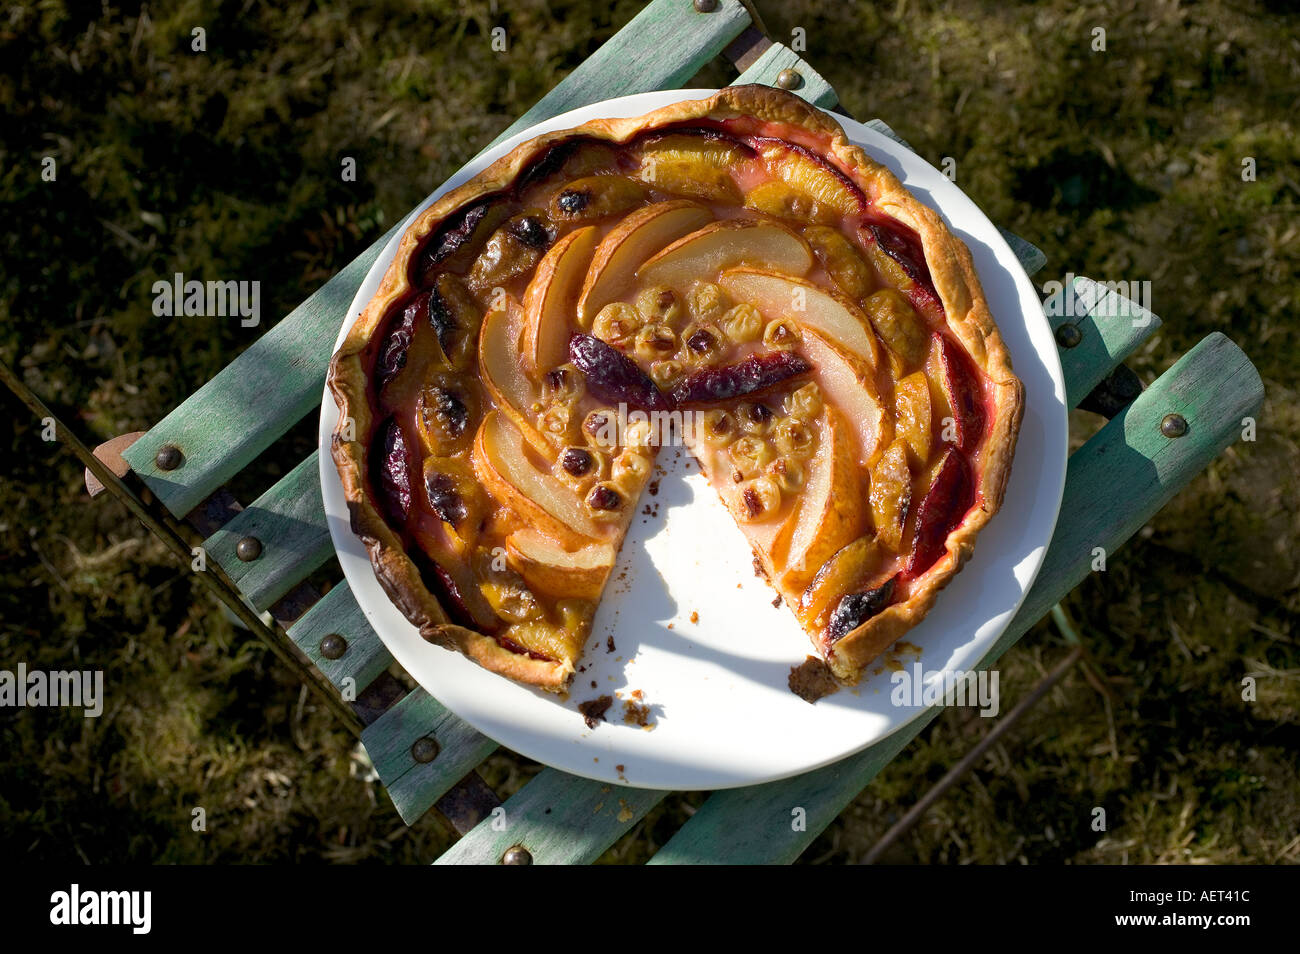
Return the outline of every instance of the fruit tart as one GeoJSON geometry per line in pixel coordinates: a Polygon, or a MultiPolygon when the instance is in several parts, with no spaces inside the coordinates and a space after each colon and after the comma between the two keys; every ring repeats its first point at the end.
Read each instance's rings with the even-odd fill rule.
{"type": "Polygon", "coordinates": [[[461,652],[489,670],[540,688],[563,692],[576,669],[596,607],[661,444],[684,442],[752,545],[757,564],[790,607],[835,677],[847,683],[925,615],[1003,501],[1024,399],[964,245],[886,169],[850,142],[834,119],[786,91],[743,85],[627,119],[601,120],[527,141],[421,213],[403,235],[396,257],[330,365],[329,385],[342,413],[331,446],[357,533],[387,594],[429,641],[461,652]]]}

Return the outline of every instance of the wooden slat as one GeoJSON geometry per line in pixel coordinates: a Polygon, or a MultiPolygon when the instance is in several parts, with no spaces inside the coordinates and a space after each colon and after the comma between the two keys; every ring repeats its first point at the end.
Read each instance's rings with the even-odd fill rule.
{"type": "Polygon", "coordinates": [[[704,14],[696,11],[691,0],[655,0],[493,141],[493,145],[551,116],[606,99],[643,92],[681,87],[749,25],[750,15],[738,0],[718,0],[716,10],[704,14]]]}
{"type": "Polygon", "coordinates": [[[347,581],[336,585],[309,610],[287,631],[291,639],[336,687],[343,688],[345,679],[351,678],[358,694],[391,665],[392,656],[372,628],[354,599],[347,581]],[[344,654],[339,659],[329,659],[323,656],[320,649],[321,639],[330,634],[342,635],[347,644],[344,654]]]}
{"type": "Polygon", "coordinates": [[[747,69],[734,81],[733,85],[753,83],[776,87],[778,75],[785,69],[792,69],[799,73],[802,83],[790,90],[813,104],[828,110],[838,104],[838,98],[832,86],[796,53],[778,42],[771,46],[747,69]]]}
{"type": "Polygon", "coordinates": [[[496,742],[481,734],[447,710],[423,689],[416,689],[363,731],[362,741],[401,818],[409,825],[415,822],[464,776],[497,748],[496,742]],[[425,737],[432,737],[439,745],[438,755],[430,762],[417,762],[412,753],[414,742],[425,737]]]}
{"type": "Polygon", "coordinates": [[[1079,343],[1062,353],[1063,365],[1068,359],[1078,370],[1067,379],[1067,399],[1069,406],[1074,407],[1137,348],[1161,323],[1159,318],[1140,305],[1089,278],[1075,277],[1071,284],[1050,295],[1044,304],[1044,310],[1054,329],[1067,324],[1074,325],[1080,333],[1079,343]]]}
{"type": "MultiPolygon", "coordinates": [[[[122,454],[135,472],[174,515],[184,515],[242,469],[287,430],[318,405],[333,344],[357,289],[397,226],[359,256],[122,454]],[[160,471],[153,462],[158,449],[172,443],[184,453],[184,464],[172,471],[160,471]]],[[[560,112],[617,95],[678,86],[721,51],[750,21],[744,7],[736,0],[720,0],[716,12],[697,14],[690,0],[655,0],[515,123],[497,140],[560,112]]]]}
{"type": "Polygon", "coordinates": [[[204,544],[208,559],[218,562],[253,605],[264,610],[322,565],[334,552],[325,523],[320,492],[317,453],[313,453],[274,486],[207,539],[204,544]],[[244,536],[254,536],[263,543],[261,555],[250,562],[239,560],[235,547],[244,536]]]}
{"type": "MultiPolygon", "coordinates": [[[[979,666],[990,666],[1031,626],[1090,573],[1094,547],[1103,547],[1110,556],[1177,492],[1241,435],[1241,418],[1258,414],[1263,398],[1262,381],[1244,352],[1217,332],[1204,339],[1071,457],[1060,519],[1037,580],[1013,621],[979,666]],[[1183,413],[1190,425],[1187,435],[1173,440],[1162,435],[1159,426],[1166,413],[1183,413]]],[[[791,780],[714,794],[661,850],[651,863],[790,863],[938,712],[937,708],[883,742],[844,761],[791,780]],[[792,810],[803,807],[808,819],[806,831],[792,831],[792,810]]]]}
{"type": "Polygon", "coordinates": [[[497,864],[507,849],[519,844],[530,852],[534,864],[586,864],[593,861],[666,796],[664,791],[636,789],[583,779],[547,767],[504,804],[504,819],[483,821],[437,860],[437,864],[497,864]]]}
{"type": "Polygon", "coordinates": [[[348,265],[129,448],[122,456],[150,489],[173,514],[183,516],[225,483],[300,419],[319,406],[327,366],[346,308],[385,244],[397,230],[396,226],[348,265]],[[154,458],[161,446],[172,443],[185,455],[182,465],[171,472],[157,469],[154,458]]]}

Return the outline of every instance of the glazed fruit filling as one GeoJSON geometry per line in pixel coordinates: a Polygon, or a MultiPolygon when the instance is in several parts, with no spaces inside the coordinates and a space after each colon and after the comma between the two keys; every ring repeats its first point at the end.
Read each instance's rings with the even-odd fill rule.
{"type": "Polygon", "coordinates": [[[973,507],[987,414],[986,383],[948,326],[916,234],[888,216],[804,134],[744,119],[656,131],[620,145],[574,138],[551,147],[508,191],[486,197],[445,219],[412,260],[412,294],[394,306],[370,354],[376,416],[370,482],[388,522],[419,550],[423,578],[457,622],[496,636],[502,648],[542,660],[576,658],[636,500],[649,478],[656,445],[672,437],[649,426],[658,418],[688,445],[785,594],[800,594],[794,612],[828,647],[897,600],[943,555],[947,537],[973,507]]]}

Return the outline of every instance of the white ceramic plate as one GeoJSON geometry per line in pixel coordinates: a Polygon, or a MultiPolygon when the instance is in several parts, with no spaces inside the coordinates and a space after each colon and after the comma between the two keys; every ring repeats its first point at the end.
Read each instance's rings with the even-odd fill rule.
{"type": "MultiPolygon", "coordinates": [[[[658,496],[644,496],[634,520],[594,622],[585,660],[567,700],[526,688],[481,669],[458,654],[428,644],[385,596],[349,523],[340,481],[327,449],[339,412],[326,389],[320,423],[323,504],[338,557],[356,600],[396,660],[441,703],[483,733],[527,757],[577,775],[645,788],[704,790],[755,784],[810,771],[861,750],[920,716],[924,707],[892,705],[889,669],[810,706],[787,689],[788,672],[812,650],[789,608],[772,606],[774,591],[753,574],[751,549],[684,449],[667,447],[660,450],[661,477],[658,496]],[[622,723],[622,702],[617,696],[607,722],[590,731],[576,710],[579,703],[607,693],[627,696],[639,689],[655,720],[651,731],[622,723]]],[[[1065,389],[1056,345],[1030,280],[997,229],[953,183],[914,153],[859,123],[836,116],[853,140],[895,173],[918,199],[936,210],[970,249],[992,311],[1026,389],[1026,409],[1004,508],[981,534],[973,557],[906,641],[921,648],[925,671],[972,670],[1009,623],[1036,575],[1053,532],[1063,491],[1067,452],[1065,389]]],[[[608,116],[635,116],[677,101],[706,97],[714,90],[676,90],[625,96],[566,113],[513,136],[447,182],[413,216],[517,145],[536,135],[608,116]]],[[[340,331],[339,341],[373,295],[397,248],[404,223],[363,282],[340,331]]]]}

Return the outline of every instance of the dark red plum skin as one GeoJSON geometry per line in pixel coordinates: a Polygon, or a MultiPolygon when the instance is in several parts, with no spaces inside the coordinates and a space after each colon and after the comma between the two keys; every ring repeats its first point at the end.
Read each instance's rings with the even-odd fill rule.
{"type": "Polygon", "coordinates": [[[827,627],[827,640],[833,644],[884,609],[892,600],[896,584],[895,578],[891,577],[879,586],[859,592],[846,594],[837,604],[827,627]]]}
{"type": "Polygon", "coordinates": [[[919,504],[912,541],[911,554],[903,573],[903,579],[914,579],[925,573],[946,551],[946,538],[961,522],[974,504],[974,486],[969,463],[962,452],[950,445],[941,461],[934,482],[919,504]]]}
{"type": "Polygon", "coordinates": [[[739,362],[723,367],[702,369],[691,374],[672,389],[671,396],[676,405],[687,405],[715,403],[764,392],[790,379],[812,371],[812,364],[792,352],[779,351],[753,354],[739,362]]]}
{"type": "Polygon", "coordinates": [[[418,286],[429,286],[436,277],[438,265],[469,242],[497,196],[490,196],[473,205],[453,213],[445,219],[439,229],[427,242],[416,259],[415,282],[418,286]]]}
{"type": "Polygon", "coordinates": [[[600,339],[590,335],[579,333],[570,338],[569,351],[571,361],[586,377],[586,385],[599,399],[612,403],[625,403],[630,407],[646,411],[667,411],[672,409],[672,402],[639,367],[634,361],[600,339]]]}
{"type": "Polygon", "coordinates": [[[940,343],[940,356],[946,389],[952,408],[957,448],[967,454],[971,453],[979,444],[984,435],[985,427],[985,413],[983,395],[979,378],[965,353],[939,331],[934,334],[940,343]]]}
{"type": "Polygon", "coordinates": [[[381,391],[405,366],[408,350],[413,339],[416,322],[416,313],[409,304],[402,312],[389,321],[391,326],[383,342],[376,360],[374,374],[376,390],[381,391]]]}
{"type": "Polygon", "coordinates": [[[378,440],[374,443],[373,480],[375,490],[390,524],[404,525],[409,514],[411,502],[410,460],[404,436],[396,420],[390,417],[377,430],[378,440]]]}

